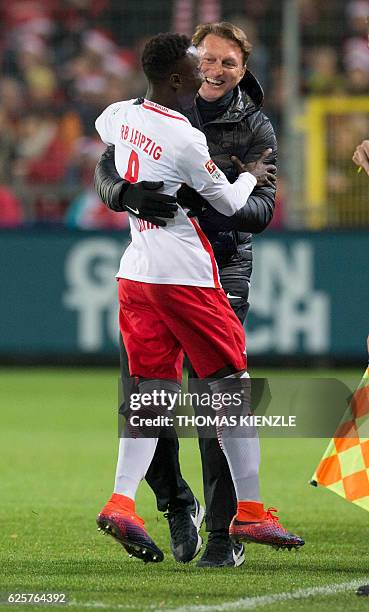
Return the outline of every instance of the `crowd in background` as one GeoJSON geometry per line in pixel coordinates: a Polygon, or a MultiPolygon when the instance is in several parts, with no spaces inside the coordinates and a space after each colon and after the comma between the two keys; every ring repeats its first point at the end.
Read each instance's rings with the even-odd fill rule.
{"type": "MultiPolygon", "coordinates": [[[[189,0],[178,0],[166,3],[156,0],[143,0],[139,6],[132,0],[13,0],[0,3],[0,227],[41,226],[84,228],[119,228],[127,226],[127,217],[107,210],[98,199],[93,189],[93,173],[96,162],[104,149],[95,132],[94,123],[97,116],[108,104],[121,99],[129,99],[145,93],[145,81],[140,69],[140,55],[147,38],[159,31],[178,30],[189,33],[198,22],[227,19],[244,28],[254,47],[249,66],[259,79],[265,91],[265,109],[279,134],[284,97],[281,58],[282,36],[282,3],[271,0],[227,0],[227,4],[216,0],[204,0],[194,3],[189,0]]],[[[369,0],[300,0],[302,50],[300,91],[302,95],[319,94],[369,94],[369,58],[365,17],[369,14],[369,0]]]]}

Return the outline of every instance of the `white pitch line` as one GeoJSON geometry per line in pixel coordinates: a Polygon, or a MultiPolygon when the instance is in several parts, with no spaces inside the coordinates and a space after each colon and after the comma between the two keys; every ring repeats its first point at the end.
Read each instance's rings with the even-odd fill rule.
{"type": "Polygon", "coordinates": [[[310,587],[289,592],[285,592],[267,595],[244,598],[235,601],[225,602],[221,604],[209,605],[193,605],[170,609],[166,609],[165,612],[227,612],[230,610],[248,610],[273,604],[279,602],[295,600],[301,599],[305,599],[319,595],[328,596],[332,596],[339,592],[354,589],[363,584],[369,583],[369,578],[364,578],[360,581],[356,580],[348,583],[333,584],[320,587],[310,587]]]}
{"type": "Polygon", "coordinates": [[[73,600],[67,603],[67,607],[89,608],[98,609],[109,609],[107,608],[116,609],[128,610],[131,609],[137,609],[137,606],[130,604],[105,603],[103,602],[81,602],[73,600]]]}
{"type": "MultiPolygon", "coordinates": [[[[354,590],[360,585],[369,583],[369,578],[363,577],[362,579],[344,583],[333,584],[319,587],[309,587],[289,592],[284,592],[261,596],[249,597],[213,605],[187,605],[175,608],[170,608],[160,607],[160,612],[227,612],[231,610],[250,610],[280,602],[304,599],[321,595],[324,596],[331,596],[343,591],[354,590]]],[[[129,604],[124,604],[97,602],[78,602],[74,600],[68,603],[68,607],[72,607],[102,609],[109,609],[107,608],[126,610],[133,609],[137,609],[137,606],[129,604]]],[[[146,610],[154,610],[159,611],[159,608],[152,604],[142,608],[146,610]]]]}
{"type": "MultiPolygon", "coordinates": [[[[100,602],[94,601],[96,602],[83,602],[72,600],[67,604],[67,607],[89,608],[100,609],[106,609],[110,608],[116,610],[114,609],[128,610],[132,609],[137,610],[137,605],[133,604],[122,604],[111,602],[113,603],[100,602]]],[[[158,610],[157,605],[151,604],[143,607],[146,610],[158,610]]]]}

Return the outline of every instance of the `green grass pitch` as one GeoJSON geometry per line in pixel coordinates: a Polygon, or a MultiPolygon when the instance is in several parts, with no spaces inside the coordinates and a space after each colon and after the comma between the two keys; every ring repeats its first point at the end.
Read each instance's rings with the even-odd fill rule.
{"type": "MultiPolygon", "coordinates": [[[[167,524],[162,514],[157,512],[153,496],[145,484],[141,485],[136,508],[144,518],[149,532],[164,551],[164,563],[145,565],[137,559],[130,559],[121,547],[110,538],[98,534],[94,518],[110,494],[113,483],[117,446],[116,393],[118,372],[114,370],[68,369],[39,369],[5,369],[0,372],[0,393],[1,415],[0,440],[1,455],[0,470],[0,593],[66,592],[74,610],[178,610],[192,612],[222,611],[264,608],[268,610],[360,610],[369,607],[368,598],[357,598],[353,587],[340,592],[319,592],[315,588],[356,581],[369,582],[369,514],[326,490],[312,488],[307,484],[327,444],[326,440],[262,439],[262,496],[266,504],[278,507],[282,524],[306,538],[306,545],[298,552],[277,552],[269,547],[250,545],[246,547],[246,563],[239,569],[198,570],[194,563],[180,566],[171,557],[167,524]],[[304,596],[289,600],[284,594],[280,601],[272,595],[294,592],[303,589],[304,596]]],[[[201,473],[196,440],[181,440],[182,473],[202,500],[201,473]]],[[[28,610],[41,610],[35,606],[22,606],[28,610]]],[[[9,610],[17,606],[4,606],[0,608],[9,610]]]]}

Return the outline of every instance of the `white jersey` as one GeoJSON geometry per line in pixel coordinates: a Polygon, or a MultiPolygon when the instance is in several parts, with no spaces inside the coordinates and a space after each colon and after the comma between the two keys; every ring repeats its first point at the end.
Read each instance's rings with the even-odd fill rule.
{"type": "MultiPolygon", "coordinates": [[[[129,182],[146,181],[164,181],[163,193],[174,195],[183,183],[193,188],[211,204],[216,210],[225,215],[231,216],[244,205],[256,183],[255,177],[249,173],[242,173],[232,186],[223,173],[211,159],[204,134],[192,126],[184,115],[147,100],[140,104],[134,104],[134,100],[113,103],[96,119],[96,128],[103,142],[115,145],[115,165],[120,176],[129,182]]],[[[179,206],[174,219],[166,219],[167,226],[160,227],[137,218],[133,214],[129,214],[132,240],[122,257],[117,277],[149,283],[190,285],[206,287],[220,287],[217,266],[211,245],[196,220],[187,216],[187,210],[179,206]]]]}

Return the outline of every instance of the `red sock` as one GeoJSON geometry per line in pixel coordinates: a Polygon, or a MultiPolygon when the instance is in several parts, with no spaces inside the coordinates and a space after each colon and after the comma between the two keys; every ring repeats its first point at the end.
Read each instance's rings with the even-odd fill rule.
{"type": "Polygon", "coordinates": [[[113,493],[108,503],[112,503],[113,505],[117,506],[122,510],[126,512],[131,514],[135,514],[135,501],[132,499],[124,495],[113,493]]]}
{"type": "Polygon", "coordinates": [[[261,520],[263,520],[265,512],[263,503],[254,501],[239,501],[237,504],[237,520],[244,522],[258,522],[261,520]]]}

